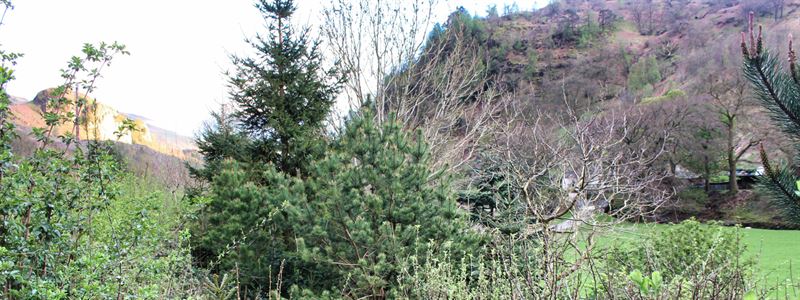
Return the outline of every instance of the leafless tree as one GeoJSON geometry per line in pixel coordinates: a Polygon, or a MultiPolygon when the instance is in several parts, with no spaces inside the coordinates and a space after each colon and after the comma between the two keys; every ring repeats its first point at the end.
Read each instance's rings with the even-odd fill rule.
{"type": "Polygon", "coordinates": [[[495,213],[502,218],[500,228],[519,228],[509,239],[518,240],[535,237],[541,244],[539,258],[546,294],[557,294],[565,279],[594,256],[595,236],[621,222],[652,214],[670,195],[660,184],[667,174],[651,165],[664,153],[663,145],[643,141],[636,147],[629,147],[627,141],[639,124],[647,121],[629,109],[584,113],[569,109],[565,114],[550,114],[525,108],[523,103],[515,102],[504,105],[504,121],[489,152],[496,171],[510,187],[502,200],[509,203],[505,209],[512,209],[514,216],[503,215],[500,207],[495,213]],[[573,262],[563,262],[566,251],[576,251],[578,259],[573,262]],[[599,217],[605,213],[608,217],[599,217]]]}
{"type": "Polygon", "coordinates": [[[612,10],[605,8],[599,10],[598,17],[598,21],[601,31],[605,32],[613,27],[614,24],[619,18],[612,10]]]}
{"type": "Polygon", "coordinates": [[[340,58],[339,65],[347,72],[346,95],[353,109],[369,103],[375,107],[377,122],[385,122],[393,116],[410,131],[420,130],[431,147],[434,168],[446,167],[452,170],[460,168],[471,159],[478,143],[491,127],[488,123],[496,109],[496,103],[500,97],[494,90],[488,87],[484,59],[479,47],[464,34],[460,24],[451,17],[442,36],[436,42],[425,38],[429,31],[435,0],[391,1],[360,0],[356,1],[337,0],[325,9],[323,31],[335,57],[340,58]]]}
{"type": "Polygon", "coordinates": [[[785,0],[770,0],[770,4],[772,5],[773,15],[773,16],[776,21],[782,18],[784,14],[785,0]]]}
{"type": "Polygon", "coordinates": [[[765,16],[773,13],[773,17],[777,20],[777,16],[775,13],[776,10],[773,1],[781,1],[779,0],[748,0],[746,1],[741,1],[740,8],[740,15],[742,20],[746,20],[750,13],[753,12],[757,16],[765,16]]]}
{"type": "Polygon", "coordinates": [[[751,110],[754,110],[754,105],[750,99],[748,85],[737,73],[731,76],[723,75],[712,75],[706,83],[706,90],[714,109],[719,117],[720,122],[724,125],[726,140],[725,152],[729,177],[729,191],[734,195],[738,193],[737,176],[737,164],[745,153],[754,146],[759,144],[764,138],[756,129],[740,133],[739,126],[746,121],[751,110]]]}
{"type": "Polygon", "coordinates": [[[639,0],[630,2],[633,20],[636,25],[639,32],[645,35],[655,34],[657,13],[656,3],[652,0],[639,0]]]}

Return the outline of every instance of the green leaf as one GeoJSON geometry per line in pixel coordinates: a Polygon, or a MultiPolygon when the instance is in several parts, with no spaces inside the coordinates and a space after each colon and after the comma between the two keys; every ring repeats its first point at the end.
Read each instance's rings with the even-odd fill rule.
{"type": "Polygon", "coordinates": [[[744,295],[743,300],[756,300],[757,298],[757,297],[754,291],[749,291],[744,295]]]}
{"type": "Polygon", "coordinates": [[[795,194],[799,196],[800,196],[800,180],[795,181],[797,190],[795,190],[795,194]]]}
{"type": "Polygon", "coordinates": [[[663,283],[663,279],[660,272],[658,271],[656,271],[651,274],[651,277],[654,290],[654,291],[659,292],[663,283]]]}

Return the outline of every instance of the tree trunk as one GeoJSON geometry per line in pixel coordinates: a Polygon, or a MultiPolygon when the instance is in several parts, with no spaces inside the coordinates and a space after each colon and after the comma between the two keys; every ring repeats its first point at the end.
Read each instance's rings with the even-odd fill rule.
{"type": "Polygon", "coordinates": [[[704,191],[708,194],[710,191],[710,175],[711,177],[710,165],[708,155],[704,156],[704,191]]]}
{"type": "Polygon", "coordinates": [[[729,180],[729,190],[732,195],[737,195],[739,190],[737,184],[736,169],[737,161],[734,145],[734,133],[733,122],[730,122],[731,125],[728,126],[728,137],[727,142],[728,158],[729,180]]]}

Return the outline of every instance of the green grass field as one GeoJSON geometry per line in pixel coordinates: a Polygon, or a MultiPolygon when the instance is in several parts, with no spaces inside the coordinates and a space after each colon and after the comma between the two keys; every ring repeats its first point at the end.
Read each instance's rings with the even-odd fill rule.
{"type": "MultiPolygon", "coordinates": [[[[770,283],[782,282],[793,277],[794,282],[800,281],[800,231],[794,230],[771,230],[740,228],[743,237],[743,241],[747,248],[748,255],[756,260],[756,275],[770,283]]],[[[672,225],[655,224],[638,224],[625,226],[619,232],[607,237],[600,241],[600,245],[618,241],[634,241],[638,238],[664,229],[672,225]]]]}

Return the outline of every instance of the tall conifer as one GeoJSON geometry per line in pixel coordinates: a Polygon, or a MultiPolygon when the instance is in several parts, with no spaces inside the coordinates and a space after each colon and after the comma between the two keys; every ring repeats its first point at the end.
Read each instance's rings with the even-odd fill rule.
{"type": "Polygon", "coordinates": [[[291,24],[291,18],[297,9],[293,0],[259,0],[256,6],[269,23],[267,36],[258,35],[247,42],[257,51],[254,57],[231,57],[236,66],[235,73],[230,76],[231,96],[238,109],[234,114],[242,130],[254,140],[251,157],[254,162],[272,162],[280,170],[295,175],[300,174],[304,161],[309,161],[320,151],[314,151],[313,143],[321,137],[325,119],[329,114],[342,81],[335,69],[324,70],[318,41],[309,39],[309,29],[295,30],[291,24]]]}

